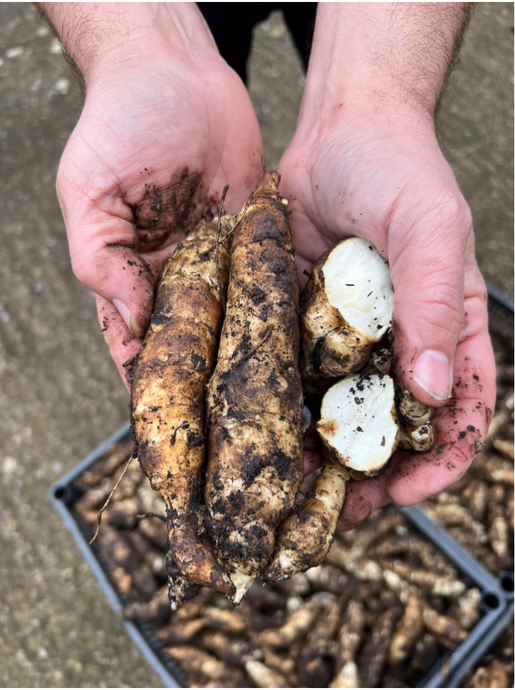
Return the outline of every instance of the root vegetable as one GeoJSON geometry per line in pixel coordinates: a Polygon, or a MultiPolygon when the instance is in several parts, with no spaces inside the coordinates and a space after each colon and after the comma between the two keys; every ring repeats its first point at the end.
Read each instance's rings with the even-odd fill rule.
{"type": "Polygon", "coordinates": [[[474,519],[469,512],[464,506],[452,504],[438,504],[427,506],[428,515],[432,518],[441,523],[447,528],[455,526],[471,531],[478,543],[486,543],[488,538],[482,524],[474,519]]]}
{"type": "Polygon", "coordinates": [[[114,564],[107,559],[106,562],[110,567],[111,574],[116,586],[120,592],[126,596],[130,595],[132,584],[132,578],[130,574],[125,571],[122,567],[115,567],[114,564]]]}
{"type": "Polygon", "coordinates": [[[394,561],[380,561],[380,565],[385,569],[390,569],[399,576],[412,584],[427,590],[438,596],[453,597],[459,596],[466,590],[466,585],[461,581],[450,577],[440,576],[436,573],[415,568],[405,562],[396,560],[394,561]]]}
{"type": "Polygon", "coordinates": [[[201,585],[191,582],[187,577],[180,573],[174,573],[176,566],[168,567],[167,564],[168,584],[168,590],[171,607],[173,611],[177,610],[182,604],[197,596],[201,590],[201,585]]]}
{"type": "Polygon", "coordinates": [[[245,663],[245,669],[253,682],[260,688],[288,688],[292,687],[290,683],[285,676],[278,672],[270,669],[264,664],[254,659],[247,659],[245,663]]]}
{"type": "MultiPolygon", "coordinates": [[[[380,519],[376,521],[373,518],[364,525],[362,529],[354,530],[350,538],[351,546],[349,553],[352,560],[371,552],[370,550],[374,543],[378,542],[383,543],[385,539],[393,530],[404,527],[404,519],[400,513],[396,512],[392,514],[381,515],[380,519]]],[[[342,535],[337,533],[336,536],[341,538],[342,535]]],[[[351,535],[351,532],[347,532],[346,535],[351,535]]]]}
{"type": "Polygon", "coordinates": [[[337,675],[330,684],[329,687],[334,688],[357,688],[362,687],[359,678],[357,666],[354,661],[347,661],[345,664],[337,675]]]}
{"type": "Polygon", "coordinates": [[[440,576],[448,578],[456,578],[456,569],[450,565],[448,561],[434,546],[418,536],[413,534],[404,536],[395,535],[382,540],[370,550],[369,554],[374,557],[389,557],[397,555],[413,555],[417,557],[428,572],[432,573],[433,577],[440,576]]]}
{"type": "Polygon", "coordinates": [[[327,598],[328,594],[321,593],[313,595],[289,616],[285,623],[279,629],[264,631],[259,638],[261,644],[270,645],[277,647],[286,647],[303,638],[316,619],[322,608],[328,603],[327,598]]]}
{"type": "Polygon", "coordinates": [[[338,669],[342,669],[349,661],[354,661],[356,653],[361,643],[365,620],[363,603],[360,601],[351,601],[348,606],[346,611],[340,628],[338,642],[338,649],[336,661],[336,665],[338,669]]]}
{"type": "Polygon", "coordinates": [[[269,668],[279,672],[289,679],[297,673],[297,660],[292,658],[291,647],[287,650],[278,650],[267,645],[261,644],[260,649],[263,661],[269,668]]]}
{"type": "Polygon", "coordinates": [[[354,478],[375,477],[388,463],[397,445],[400,431],[395,402],[395,391],[393,381],[389,376],[372,375],[367,377],[356,376],[346,378],[333,385],[325,395],[322,403],[320,420],[316,426],[323,443],[323,453],[330,462],[340,466],[354,478]]]}
{"type": "MultiPolygon", "coordinates": [[[[174,563],[189,583],[213,587],[227,594],[235,592],[233,585],[216,560],[203,525],[203,509],[199,502],[202,488],[202,468],[204,461],[205,389],[215,365],[217,336],[222,322],[222,296],[228,276],[228,253],[225,241],[219,242],[219,225],[216,219],[196,230],[178,246],[162,272],[156,291],[154,313],[135,368],[131,399],[132,427],[140,464],[154,489],[163,495],[168,521],[168,540],[174,563]]],[[[180,604],[185,593],[192,590],[183,583],[179,587],[170,580],[170,589],[175,606],[180,604]]],[[[226,216],[220,221],[224,238],[234,225],[235,217],[226,216]]]]}
{"type": "Polygon", "coordinates": [[[299,675],[302,685],[309,687],[326,687],[332,676],[332,669],[323,658],[327,653],[328,648],[338,628],[341,611],[339,602],[335,601],[329,602],[308,634],[303,647],[299,665],[299,675]]]}
{"type": "Polygon", "coordinates": [[[501,661],[494,659],[487,667],[481,666],[475,672],[468,686],[475,688],[508,688],[508,679],[506,671],[501,661]]]}
{"type": "Polygon", "coordinates": [[[241,671],[230,666],[225,662],[217,659],[203,650],[193,646],[172,646],[164,649],[164,651],[178,661],[189,679],[193,681],[192,685],[199,687],[205,687],[206,678],[209,681],[219,681],[214,687],[245,687],[239,683],[245,683],[245,677],[241,671]],[[201,682],[201,686],[196,684],[201,682]]]}
{"type": "Polygon", "coordinates": [[[408,656],[412,648],[423,631],[424,626],[422,616],[423,603],[418,596],[411,594],[408,598],[404,612],[396,627],[389,646],[388,658],[390,665],[404,661],[408,656]]]}
{"type": "Polygon", "coordinates": [[[320,565],[307,571],[306,575],[310,583],[319,590],[324,590],[339,596],[348,591],[351,585],[350,578],[340,570],[330,565],[320,565]]]}
{"type": "Polygon", "coordinates": [[[190,601],[184,604],[175,614],[178,620],[181,623],[192,620],[202,615],[204,607],[213,599],[215,594],[214,590],[203,588],[195,600],[196,601],[190,601]]]}
{"type": "Polygon", "coordinates": [[[108,507],[105,512],[108,524],[113,526],[120,527],[130,530],[134,529],[134,528],[137,523],[136,515],[141,513],[141,504],[139,500],[135,495],[131,498],[128,498],[108,507]]]}
{"type": "Polygon", "coordinates": [[[163,645],[181,645],[192,641],[207,625],[207,620],[203,618],[197,618],[193,620],[185,622],[178,626],[176,621],[159,632],[158,636],[163,645]]]}
{"type": "Polygon", "coordinates": [[[483,520],[488,503],[488,486],[484,481],[478,480],[472,480],[462,493],[463,498],[469,503],[474,516],[481,521],[483,520]]]}
{"type": "Polygon", "coordinates": [[[385,375],[390,374],[392,360],[393,356],[393,352],[391,348],[383,348],[373,349],[368,364],[370,371],[365,373],[385,375]]]}
{"type": "Polygon", "coordinates": [[[313,267],[312,273],[301,298],[302,376],[308,395],[320,392],[336,377],[348,376],[363,367],[368,361],[373,344],[381,339],[390,326],[393,308],[393,293],[388,266],[369,242],[359,238],[351,238],[340,243],[332,250],[322,255],[313,267]]]}
{"type": "Polygon", "coordinates": [[[216,654],[219,658],[233,666],[244,668],[244,659],[247,657],[260,658],[260,654],[259,650],[255,649],[252,643],[242,639],[235,639],[229,637],[221,631],[205,630],[199,638],[199,644],[208,651],[216,654]]]}
{"type": "Polygon", "coordinates": [[[513,440],[503,439],[494,439],[493,444],[494,448],[502,454],[506,459],[513,461],[514,459],[514,444],[513,440]]]}
{"type": "Polygon", "coordinates": [[[289,577],[297,572],[306,570],[320,564],[327,554],[332,543],[337,521],[343,505],[347,474],[339,468],[332,465],[326,464],[309,491],[303,505],[283,522],[279,528],[276,551],[272,561],[264,576],[267,581],[273,581],[289,577]]]}
{"type": "Polygon", "coordinates": [[[398,409],[401,420],[404,426],[415,427],[415,428],[423,426],[429,422],[431,415],[431,408],[417,400],[409,391],[405,390],[403,393],[398,405],[398,409]]]}
{"type": "Polygon", "coordinates": [[[335,540],[325,559],[328,563],[344,570],[350,573],[360,581],[380,582],[383,577],[383,573],[380,567],[375,561],[363,558],[361,553],[353,553],[352,549],[348,549],[342,544],[335,540]]]}
{"type": "Polygon", "coordinates": [[[424,671],[432,667],[438,658],[439,654],[438,643],[434,636],[426,633],[421,639],[416,642],[414,651],[411,662],[414,668],[424,671]]]}
{"type": "Polygon", "coordinates": [[[241,633],[246,629],[247,621],[240,611],[236,611],[231,609],[224,609],[213,606],[209,606],[202,609],[202,614],[209,622],[212,627],[228,633],[237,634],[241,633]]]}
{"type": "Polygon", "coordinates": [[[380,615],[373,629],[371,637],[364,647],[360,654],[358,664],[358,670],[363,688],[376,688],[381,675],[382,670],[387,657],[391,636],[397,621],[402,613],[401,607],[395,607],[386,611],[380,615]]]}
{"type": "Polygon", "coordinates": [[[163,615],[170,615],[167,587],[163,587],[147,602],[131,602],[123,608],[123,612],[124,618],[132,620],[138,617],[145,621],[154,621],[162,618],[163,615]]]}
{"type": "Polygon", "coordinates": [[[303,403],[298,364],[298,282],[286,209],[277,191],[279,176],[275,173],[265,173],[236,228],[232,240],[231,267],[226,314],[220,342],[217,365],[208,390],[209,423],[209,457],[205,496],[219,558],[237,588],[231,600],[237,604],[255,579],[262,574],[274,550],[276,528],[290,512],[301,484],[303,471],[302,430],[303,403]]]}
{"type": "Polygon", "coordinates": [[[428,606],[425,606],[422,614],[424,622],[428,630],[445,646],[449,648],[455,647],[457,643],[462,641],[467,637],[467,633],[452,619],[446,616],[438,614],[436,611],[428,606]]]}
{"type": "Polygon", "coordinates": [[[274,585],[277,589],[287,597],[298,596],[306,596],[311,590],[310,582],[306,574],[299,572],[288,579],[276,582],[274,585]]]}
{"type": "Polygon", "coordinates": [[[509,532],[504,510],[502,505],[494,504],[489,507],[488,523],[489,521],[488,534],[488,538],[492,549],[497,556],[504,557],[508,555],[508,540],[509,532]]]}
{"type": "Polygon", "coordinates": [[[401,432],[399,442],[399,447],[405,450],[411,449],[418,452],[427,452],[433,447],[436,436],[434,427],[431,423],[427,423],[419,427],[404,427],[401,432]]]}
{"type": "Polygon", "coordinates": [[[479,589],[475,587],[466,591],[456,602],[450,611],[451,617],[456,619],[461,627],[466,630],[471,629],[478,619],[480,614],[480,610],[481,594],[479,589]]]}

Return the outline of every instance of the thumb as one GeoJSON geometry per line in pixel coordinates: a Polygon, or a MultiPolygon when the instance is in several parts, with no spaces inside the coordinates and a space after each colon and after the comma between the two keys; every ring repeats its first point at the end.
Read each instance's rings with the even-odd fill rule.
{"type": "Polygon", "coordinates": [[[154,276],[151,268],[138,251],[139,242],[137,233],[132,221],[132,210],[120,200],[115,203],[115,213],[104,211],[96,201],[82,198],[80,202],[70,206],[71,212],[60,194],[59,198],[65,219],[68,237],[72,268],[76,277],[99,296],[111,303],[118,311],[132,334],[139,338],[143,337],[148,327],[152,309],[154,286],[154,276]]]}
{"type": "Polygon", "coordinates": [[[454,197],[450,203],[437,204],[421,213],[415,219],[405,218],[404,232],[395,229],[389,232],[389,243],[394,245],[391,259],[392,281],[395,291],[393,322],[394,347],[397,374],[404,387],[409,389],[424,404],[439,408],[451,397],[455,351],[464,321],[464,280],[466,263],[473,260],[472,224],[469,210],[464,200],[454,197]]]}

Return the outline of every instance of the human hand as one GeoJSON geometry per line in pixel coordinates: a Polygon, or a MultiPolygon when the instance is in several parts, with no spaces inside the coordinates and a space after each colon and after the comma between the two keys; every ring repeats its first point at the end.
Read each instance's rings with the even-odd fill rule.
{"type": "MultiPolygon", "coordinates": [[[[437,144],[431,112],[406,102],[365,104],[363,99],[355,109],[348,93],[342,98],[320,93],[308,75],[307,94],[311,101],[304,100],[296,135],[280,163],[281,193],[290,199],[292,231],[301,281],[306,282],[303,274],[322,253],[347,236],[360,236],[372,242],[390,265],[395,294],[393,328],[396,372],[401,384],[423,402],[437,409],[432,420],[438,436],[432,452],[415,454],[396,452],[391,466],[378,479],[350,482],[339,529],[351,529],[377,508],[391,500],[403,506],[412,505],[452,484],[463,475],[485,436],[495,402],[495,367],[487,327],[486,290],[475,260],[471,215],[454,177],[437,144]]],[[[307,454],[307,464],[314,467],[319,461],[313,452],[307,454]]]]}
{"type": "MultiPolygon", "coordinates": [[[[130,364],[139,349],[151,315],[155,281],[166,259],[170,257],[178,241],[216,206],[226,183],[230,186],[225,206],[229,213],[240,209],[261,171],[262,142],[257,121],[244,84],[219,55],[208,28],[195,5],[161,3],[136,5],[124,4],[115,16],[95,16],[94,29],[102,39],[102,44],[89,52],[76,48],[71,51],[85,77],[87,88],[84,110],[61,158],[56,188],[67,227],[73,271],[78,279],[98,295],[97,302],[100,322],[113,357],[127,387],[130,364]],[[105,35],[98,28],[98,23],[105,20],[110,29],[105,35]]],[[[115,5],[98,6],[98,13],[113,12],[115,5]]],[[[93,11],[89,4],[84,11],[93,11]]]]}

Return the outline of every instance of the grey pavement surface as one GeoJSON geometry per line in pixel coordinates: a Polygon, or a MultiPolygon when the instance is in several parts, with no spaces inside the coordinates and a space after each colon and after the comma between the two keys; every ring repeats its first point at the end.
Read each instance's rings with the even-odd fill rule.
{"type": "MultiPolygon", "coordinates": [[[[126,637],[119,618],[112,613],[68,533],[46,500],[47,488],[127,419],[127,395],[109,355],[97,323],[93,295],[75,280],[69,264],[65,231],[53,187],[59,157],[80,113],[81,95],[57,45],[30,3],[0,3],[0,373],[0,683],[7,687],[127,687],[162,686],[126,637]]],[[[480,265],[487,279],[511,298],[513,293],[513,223],[512,168],[513,136],[512,3],[480,3],[477,7],[442,113],[439,138],[474,214],[480,265]]],[[[269,165],[275,165],[293,133],[303,84],[301,67],[279,15],[275,15],[257,29],[250,61],[250,90],[263,131],[269,165]]]]}

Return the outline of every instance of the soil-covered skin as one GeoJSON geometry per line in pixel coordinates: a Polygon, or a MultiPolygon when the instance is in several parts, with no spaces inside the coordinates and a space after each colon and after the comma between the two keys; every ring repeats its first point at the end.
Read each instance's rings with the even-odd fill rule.
{"type": "Polygon", "coordinates": [[[203,524],[202,498],[205,451],[205,390],[215,365],[217,341],[222,319],[222,293],[226,291],[229,257],[226,242],[219,241],[219,229],[225,234],[233,225],[232,217],[225,217],[220,227],[216,220],[198,229],[180,245],[164,269],[157,287],[153,317],[135,367],[131,402],[133,435],[140,464],[155,490],[164,496],[169,524],[168,546],[171,552],[168,558],[170,577],[172,568],[177,567],[187,581],[170,586],[175,605],[189,593],[196,594],[195,588],[187,587],[187,582],[215,587],[228,594],[234,589],[217,562],[203,524]]]}
{"type": "Polygon", "coordinates": [[[213,533],[217,542],[219,556],[230,571],[238,570],[253,578],[263,571],[274,549],[276,527],[290,511],[301,482],[303,468],[301,431],[303,398],[298,370],[299,327],[298,322],[298,283],[286,210],[277,193],[278,173],[265,173],[247,211],[234,233],[226,314],[220,341],[217,366],[209,387],[208,401],[210,418],[208,475],[206,485],[206,501],[212,520],[213,533]]]}
{"type": "MultiPolygon", "coordinates": [[[[181,171],[172,174],[168,184],[159,188],[154,183],[144,182],[141,191],[141,201],[132,205],[132,209],[139,242],[138,252],[150,252],[176,242],[193,228],[211,221],[214,215],[213,211],[217,206],[217,199],[208,196],[206,185],[201,172],[184,167],[181,171]]],[[[150,171],[145,168],[144,175],[150,175],[150,171]]]]}

